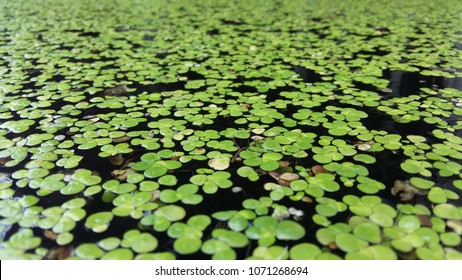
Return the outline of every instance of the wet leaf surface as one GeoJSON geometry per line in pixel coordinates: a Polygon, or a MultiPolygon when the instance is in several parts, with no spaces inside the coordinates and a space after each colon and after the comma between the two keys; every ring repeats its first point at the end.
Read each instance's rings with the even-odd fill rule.
{"type": "Polygon", "coordinates": [[[19,0],[2,2],[0,12],[0,236],[0,259],[9,259],[279,259],[460,259],[462,167],[462,102],[460,44],[460,3],[455,0],[415,1],[411,4],[400,1],[312,1],[308,7],[304,1],[235,1],[136,1],[95,1],[19,0]],[[62,13],[72,11],[72,18],[62,13]]]}

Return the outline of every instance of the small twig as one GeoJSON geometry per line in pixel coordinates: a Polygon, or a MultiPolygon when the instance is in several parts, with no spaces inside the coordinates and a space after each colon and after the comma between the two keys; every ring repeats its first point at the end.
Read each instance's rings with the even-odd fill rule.
{"type": "Polygon", "coordinates": [[[234,163],[238,156],[239,156],[240,152],[247,149],[249,147],[241,147],[243,148],[239,148],[238,150],[234,155],[230,161],[232,163],[234,163]]]}
{"type": "Polygon", "coordinates": [[[232,139],[236,147],[238,147],[240,149],[241,148],[237,142],[235,137],[232,138],[234,139],[232,139]]]}

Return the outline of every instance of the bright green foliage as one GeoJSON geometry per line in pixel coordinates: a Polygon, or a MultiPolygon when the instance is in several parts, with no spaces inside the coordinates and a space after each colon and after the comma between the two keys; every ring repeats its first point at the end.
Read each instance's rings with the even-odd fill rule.
{"type": "Polygon", "coordinates": [[[109,260],[210,258],[216,260],[249,259],[271,260],[338,259],[461,259],[462,209],[460,202],[462,186],[462,110],[460,34],[460,1],[450,0],[266,1],[213,0],[203,1],[95,0],[70,1],[48,0],[0,1],[0,214],[0,259],[102,259],[109,260]]]}

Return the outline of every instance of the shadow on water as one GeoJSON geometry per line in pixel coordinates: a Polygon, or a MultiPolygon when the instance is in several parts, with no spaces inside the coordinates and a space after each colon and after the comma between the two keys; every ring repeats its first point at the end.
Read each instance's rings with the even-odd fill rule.
{"type": "Polygon", "coordinates": [[[300,66],[296,65],[292,66],[292,68],[296,73],[300,75],[304,82],[308,83],[312,83],[321,82],[323,81],[320,75],[313,70],[300,66]]]}
{"type": "Polygon", "coordinates": [[[417,72],[410,72],[401,70],[397,70],[391,71],[387,70],[384,74],[384,78],[390,81],[389,89],[391,89],[391,93],[386,97],[406,97],[411,95],[415,95],[419,94],[420,88],[428,87],[445,88],[453,88],[458,90],[462,90],[462,78],[458,77],[454,78],[446,78],[442,77],[426,76],[422,75],[417,72]]]}
{"type": "Polygon", "coordinates": [[[460,77],[456,77],[458,78],[454,78],[444,79],[443,84],[444,87],[448,88],[452,88],[456,89],[460,91],[462,91],[462,78],[460,77]]]}
{"type": "Polygon", "coordinates": [[[385,77],[389,79],[390,83],[389,87],[392,91],[392,96],[399,96],[403,97],[418,93],[420,88],[425,83],[421,79],[419,74],[415,72],[410,72],[397,70],[395,71],[390,71],[387,73],[385,73],[385,77]]]}

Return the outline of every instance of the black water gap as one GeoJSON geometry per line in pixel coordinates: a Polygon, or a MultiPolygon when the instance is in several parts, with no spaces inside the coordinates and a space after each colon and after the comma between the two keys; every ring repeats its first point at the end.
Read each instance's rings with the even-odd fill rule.
{"type": "Polygon", "coordinates": [[[389,88],[391,89],[391,93],[385,97],[406,97],[412,95],[419,95],[420,89],[425,87],[430,88],[434,87],[439,88],[453,88],[458,90],[462,90],[462,78],[458,77],[454,78],[449,78],[430,76],[426,76],[422,75],[417,72],[411,72],[400,70],[385,70],[384,73],[383,78],[389,80],[390,82],[389,88]]]}
{"type": "Polygon", "coordinates": [[[317,73],[313,70],[297,65],[293,65],[292,68],[297,74],[299,74],[305,83],[310,83],[323,82],[322,77],[321,75],[317,73]]]}

